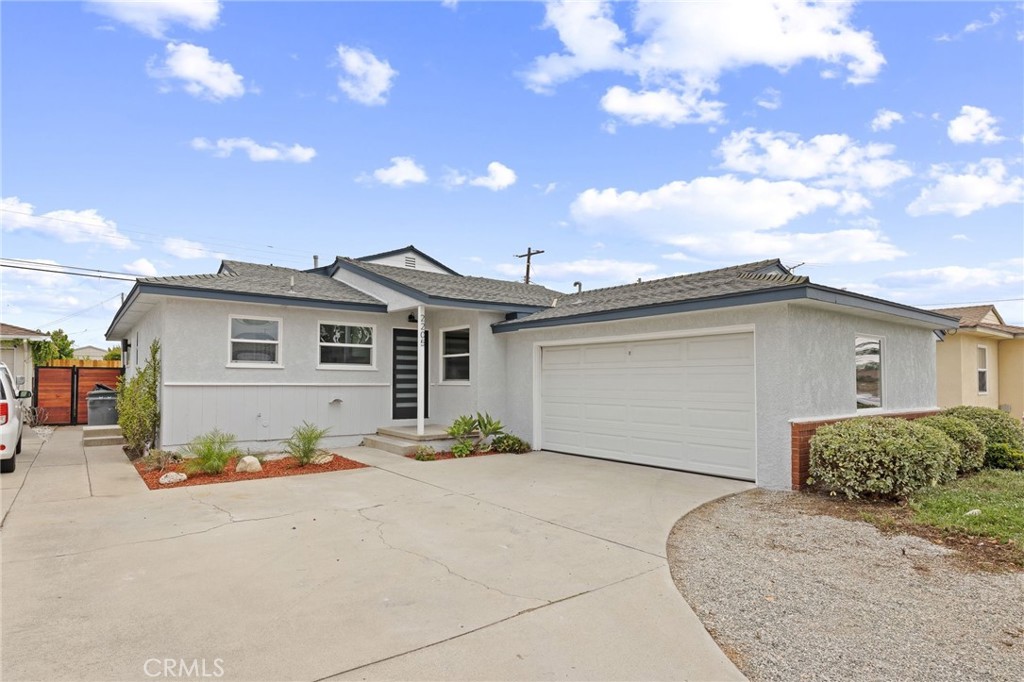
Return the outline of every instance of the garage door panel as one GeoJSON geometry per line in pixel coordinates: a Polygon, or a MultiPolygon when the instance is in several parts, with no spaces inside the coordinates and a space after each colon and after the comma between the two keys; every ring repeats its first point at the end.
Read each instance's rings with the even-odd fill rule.
{"type": "Polygon", "coordinates": [[[543,447],[557,451],[749,479],[754,479],[755,429],[753,335],[748,333],[625,343],[585,345],[542,350],[541,437],[543,447]]]}

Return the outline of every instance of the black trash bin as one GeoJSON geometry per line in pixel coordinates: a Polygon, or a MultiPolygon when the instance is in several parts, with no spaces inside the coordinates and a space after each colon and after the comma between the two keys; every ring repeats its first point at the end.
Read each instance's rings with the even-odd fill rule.
{"type": "Polygon", "coordinates": [[[94,389],[87,394],[88,424],[92,426],[101,425],[115,425],[119,422],[116,406],[116,391],[103,384],[96,384],[94,389]]]}

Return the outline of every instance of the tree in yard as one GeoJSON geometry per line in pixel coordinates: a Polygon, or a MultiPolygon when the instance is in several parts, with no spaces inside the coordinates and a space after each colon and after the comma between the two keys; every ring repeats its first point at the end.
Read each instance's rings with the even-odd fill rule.
{"type": "Polygon", "coordinates": [[[74,341],[61,329],[57,329],[50,334],[50,342],[54,346],[56,353],[54,357],[58,359],[69,359],[74,357],[74,341]]]}
{"type": "Polygon", "coordinates": [[[122,350],[120,346],[114,346],[109,348],[105,354],[103,360],[121,360],[122,356],[122,350]]]}

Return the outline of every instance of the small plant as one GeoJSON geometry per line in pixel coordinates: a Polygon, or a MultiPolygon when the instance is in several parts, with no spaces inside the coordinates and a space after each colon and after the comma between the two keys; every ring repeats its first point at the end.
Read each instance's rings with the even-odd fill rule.
{"type": "Polygon", "coordinates": [[[1006,443],[997,443],[990,446],[986,453],[985,465],[990,468],[995,469],[1005,469],[1019,471],[1024,471],[1024,451],[1019,450],[1006,443]]]}
{"type": "Polygon", "coordinates": [[[478,452],[485,452],[491,449],[493,441],[489,442],[488,440],[498,436],[503,433],[504,427],[499,420],[491,418],[488,413],[477,413],[476,418],[476,429],[479,433],[479,438],[475,446],[478,452]]]}
{"type": "Polygon", "coordinates": [[[181,461],[181,459],[178,453],[170,451],[157,449],[151,449],[141,460],[143,465],[147,471],[158,471],[163,472],[170,464],[181,461]]]}
{"type": "Polygon", "coordinates": [[[446,433],[451,437],[457,439],[465,439],[471,436],[477,428],[477,423],[476,418],[471,415],[463,415],[456,418],[451,425],[446,429],[446,433]]]}
{"type": "Polygon", "coordinates": [[[848,498],[871,497],[902,499],[918,490],[955,480],[959,449],[955,442],[936,428],[897,418],[864,417],[821,426],[811,440],[809,483],[833,494],[842,493],[848,498]]]}
{"type": "Polygon", "coordinates": [[[160,341],[154,340],[150,346],[150,355],[144,366],[129,379],[120,381],[117,387],[116,408],[118,412],[118,422],[126,443],[124,449],[130,460],[144,456],[149,448],[156,444],[160,425],[160,416],[158,391],[160,380],[160,341]]]}
{"type": "Polygon", "coordinates": [[[475,449],[474,444],[470,439],[461,439],[454,444],[450,449],[455,458],[463,458],[473,453],[475,449]]]}
{"type": "Polygon", "coordinates": [[[293,428],[292,436],[283,442],[284,449],[294,458],[300,466],[305,466],[311,463],[316,456],[321,453],[320,444],[323,438],[328,432],[330,428],[322,428],[304,421],[302,425],[293,428]]]}
{"type": "Polygon", "coordinates": [[[491,443],[492,448],[497,452],[502,453],[509,453],[520,454],[529,452],[533,449],[530,443],[512,434],[503,433],[494,437],[491,443]]]}
{"type": "Polygon", "coordinates": [[[240,455],[240,451],[235,444],[235,436],[215,429],[195,438],[184,447],[181,452],[187,458],[183,465],[185,472],[189,474],[203,473],[210,474],[218,474],[222,473],[231,459],[240,455]]]}
{"type": "Polygon", "coordinates": [[[981,469],[984,465],[987,441],[985,435],[972,423],[966,420],[947,415],[933,415],[916,420],[917,423],[939,429],[957,443],[960,453],[958,464],[958,472],[965,473],[981,469]]]}
{"type": "Polygon", "coordinates": [[[436,451],[433,447],[425,445],[420,445],[415,449],[414,458],[418,461],[432,461],[436,460],[436,451]]]}

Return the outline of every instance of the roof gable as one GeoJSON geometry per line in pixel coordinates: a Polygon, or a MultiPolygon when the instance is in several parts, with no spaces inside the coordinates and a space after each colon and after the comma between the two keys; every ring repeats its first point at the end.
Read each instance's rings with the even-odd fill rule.
{"type": "Polygon", "coordinates": [[[354,259],[362,262],[393,266],[425,271],[460,276],[457,272],[417,248],[413,244],[402,248],[354,259]]]}

